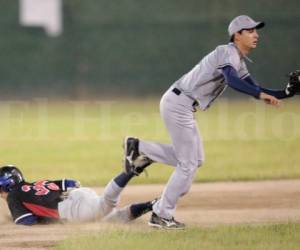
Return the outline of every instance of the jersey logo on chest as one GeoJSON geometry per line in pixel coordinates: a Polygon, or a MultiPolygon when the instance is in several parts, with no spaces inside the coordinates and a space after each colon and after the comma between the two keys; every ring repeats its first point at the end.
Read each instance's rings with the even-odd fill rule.
{"type": "Polygon", "coordinates": [[[27,192],[28,192],[32,190],[36,191],[35,194],[35,195],[40,196],[46,195],[51,191],[57,191],[59,190],[59,186],[58,186],[54,183],[46,181],[39,181],[37,182],[36,182],[31,185],[24,185],[21,187],[22,191],[27,192]]]}

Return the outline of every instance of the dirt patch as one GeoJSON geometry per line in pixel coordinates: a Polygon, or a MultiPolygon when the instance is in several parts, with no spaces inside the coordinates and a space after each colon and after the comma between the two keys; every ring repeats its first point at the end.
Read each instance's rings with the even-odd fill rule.
{"type": "MultiPolygon", "coordinates": [[[[189,194],[182,198],[179,203],[176,214],[176,218],[190,226],[196,225],[205,226],[210,226],[220,224],[263,223],[272,223],[293,222],[300,221],[300,180],[283,180],[281,181],[243,182],[221,183],[194,184],[189,194]]],[[[115,227],[122,228],[132,227],[132,224],[126,225],[107,224],[101,223],[71,224],[59,224],[27,227],[14,225],[11,221],[6,204],[1,199],[0,206],[1,210],[0,219],[1,228],[0,233],[0,249],[11,250],[25,249],[34,250],[48,249],[54,246],[59,241],[64,239],[69,236],[73,236],[91,232],[101,232],[115,227]]],[[[120,205],[128,204],[134,202],[148,200],[161,195],[164,185],[140,185],[138,186],[129,186],[123,192],[120,205]]],[[[147,225],[149,215],[145,215],[144,217],[134,222],[134,227],[145,230],[150,230],[147,225]]],[[[100,192],[102,189],[95,189],[100,192]]]]}

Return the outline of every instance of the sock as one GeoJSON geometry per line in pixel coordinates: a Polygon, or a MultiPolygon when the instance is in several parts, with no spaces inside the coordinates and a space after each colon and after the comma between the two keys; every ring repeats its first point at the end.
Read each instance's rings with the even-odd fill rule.
{"type": "Polygon", "coordinates": [[[143,203],[133,204],[130,206],[130,210],[132,218],[133,219],[135,219],[150,211],[152,211],[152,201],[150,201],[143,203]]]}
{"type": "Polygon", "coordinates": [[[128,174],[124,172],[122,172],[122,173],[118,175],[118,176],[114,178],[114,181],[119,187],[124,188],[134,175],[135,174],[128,174]]]}

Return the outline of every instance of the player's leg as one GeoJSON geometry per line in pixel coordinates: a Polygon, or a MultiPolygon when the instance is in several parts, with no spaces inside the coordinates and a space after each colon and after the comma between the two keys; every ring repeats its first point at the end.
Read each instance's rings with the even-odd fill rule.
{"type": "Polygon", "coordinates": [[[60,202],[58,207],[60,216],[62,219],[66,219],[69,221],[79,221],[77,222],[93,221],[104,217],[113,211],[117,204],[121,193],[124,188],[128,183],[135,175],[122,172],[109,182],[106,186],[103,192],[103,196],[98,196],[94,190],[87,188],[82,188],[76,189],[71,191],[68,197],[64,201],[60,202]]]}
{"type": "Polygon", "coordinates": [[[165,144],[154,142],[144,141],[140,140],[139,149],[140,152],[148,157],[155,162],[157,162],[176,167],[177,161],[177,160],[174,149],[172,145],[165,144]]]}
{"type": "MultiPolygon", "coordinates": [[[[148,158],[149,164],[150,166],[151,159],[153,162],[157,162],[176,167],[178,160],[177,160],[173,145],[159,143],[157,142],[153,142],[141,140],[137,138],[133,138],[138,141],[138,154],[140,155],[144,155],[148,158]]],[[[139,169],[139,167],[136,168],[139,169]]],[[[201,151],[200,149],[199,152],[201,151]]]]}
{"type": "Polygon", "coordinates": [[[171,138],[177,160],[177,165],[166,186],[163,192],[161,199],[155,204],[153,209],[154,213],[150,222],[151,226],[163,227],[166,225],[173,225],[173,228],[183,228],[182,224],[174,220],[173,216],[179,197],[187,193],[191,186],[194,176],[199,165],[201,165],[203,161],[203,148],[192,108],[192,102],[187,96],[175,96],[169,93],[162,102],[161,108],[162,116],[171,138]],[[180,97],[180,100],[175,99],[180,97]]]}
{"type": "Polygon", "coordinates": [[[84,188],[80,188],[72,190],[64,200],[58,203],[58,207],[59,215],[61,219],[65,219],[71,222],[80,222],[93,221],[97,219],[102,214],[99,214],[99,207],[98,205],[99,201],[99,197],[96,192],[92,189],[82,187],[84,188]]]}
{"type": "Polygon", "coordinates": [[[182,131],[182,135],[186,137],[184,138],[190,137],[190,141],[185,140],[185,145],[188,147],[180,148],[183,146],[176,147],[180,154],[184,154],[189,158],[183,158],[179,156],[178,164],[168,181],[163,191],[161,198],[155,205],[153,210],[154,214],[151,219],[149,223],[151,226],[160,227],[164,227],[164,221],[170,221],[171,225],[173,225],[175,229],[184,227],[184,225],[178,222],[173,223],[172,219],[173,219],[177,203],[180,197],[186,194],[189,190],[192,184],[199,163],[196,151],[192,149],[197,149],[197,139],[192,137],[187,133],[182,131]]]}
{"type": "Polygon", "coordinates": [[[197,154],[198,166],[200,166],[204,163],[205,159],[205,155],[203,141],[202,136],[197,123],[195,121],[195,132],[193,133],[197,134],[197,138],[196,136],[197,142],[196,141],[197,148],[196,150],[197,154]]]}
{"type": "Polygon", "coordinates": [[[123,144],[124,150],[124,155],[123,166],[126,173],[132,173],[136,175],[139,175],[142,171],[143,173],[144,169],[153,163],[153,160],[148,157],[144,154],[140,152],[140,140],[134,137],[126,137],[124,140],[123,144]]]}
{"type": "Polygon", "coordinates": [[[177,166],[177,159],[172,145],[169,145],[160,143],[144,141],[138,139],[134,137],[126,137],[123,144],[124,146],[124,168],[125,172],[130,173],[134,173],[138,175],[147,167],[153,162],[157,162],[173,166],[177,166]]]}
{"type": "Polygon", "coordinates": [[[151,211],[152,211],[153,204],[158,200],[156,199],[154,200],[141,203],[132,204],[119,209],[116,209],[111,213],[103,219],[104,221],[115,222],[129,222],[136,219],[141,216],[151,211]]]}
{"type": "Polygon", "coordinates": [[[128,183],[135,175],[132,173],[126,174],[128,173],[122,172],[110,181],[106,186],[103,192],[103,194],[100,198],[99,204],[101,215],[105,216],[111,212],[116,206],[119,200],[121,192],[128,183]]]}

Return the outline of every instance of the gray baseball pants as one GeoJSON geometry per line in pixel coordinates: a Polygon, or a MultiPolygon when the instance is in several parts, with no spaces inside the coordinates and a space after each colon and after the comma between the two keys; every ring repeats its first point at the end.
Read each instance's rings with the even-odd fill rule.
{"type": "Polygon", "coordinates": [[[172,218],[176,209],[176,205],[180,197],[186,194],[189,190],[192,184],[197,168],[201,166],[204,160],[204,152],[202,140],[200,136],[199,130],[194,116],[195,112],[193,105],[194,100],[188,97],[184,94],[177,95],[172,91],[173,87],[172,86],[163,96],[160,103],[160,112],[171,139],[173,145],[159,144],[161,143],[148,142],[140,140],[139,151],[147,156],[156,162],[162,163],[176,167],[164,189],[160,200],[154,204],[153,211],[161,217],[168,219],[172,218]]]}

